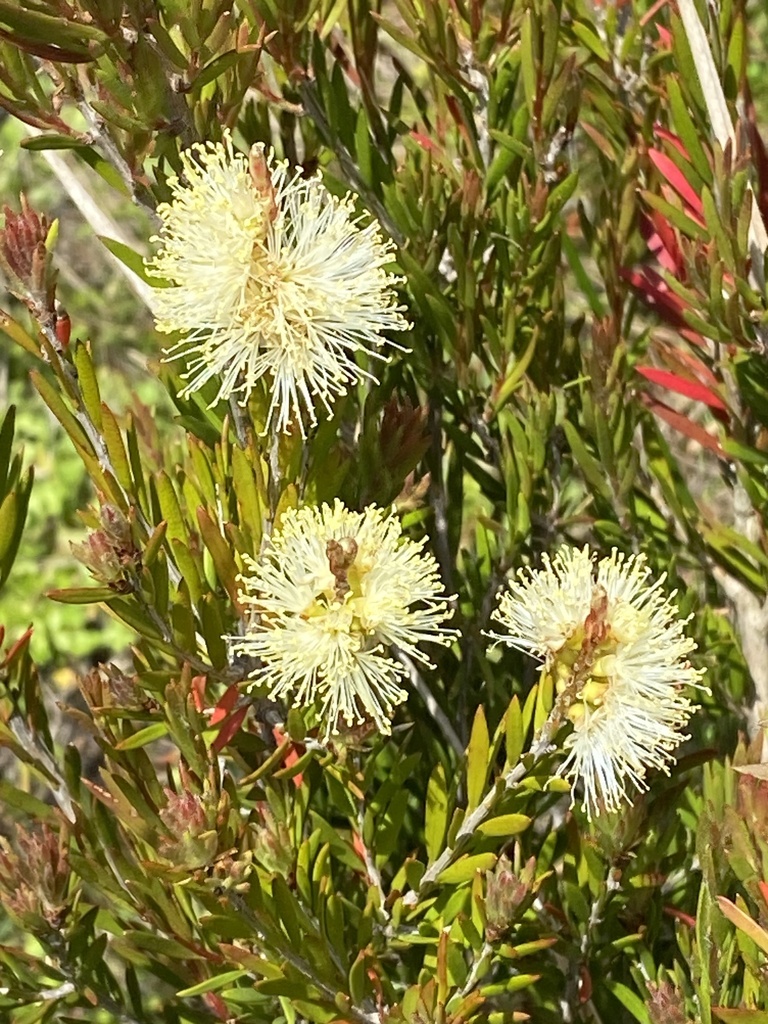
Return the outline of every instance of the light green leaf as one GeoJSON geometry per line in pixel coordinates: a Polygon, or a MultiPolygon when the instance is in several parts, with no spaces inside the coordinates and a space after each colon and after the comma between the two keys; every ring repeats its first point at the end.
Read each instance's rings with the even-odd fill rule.
{"type": "Polygon", "coordinates": [[[492,870],[496,863],[497,858],[494,853],[485,853],[469,856],[465,855],[438,875],[437,881],[446,884],[459,884],[471,880],[477,871],[485,871],[492,870]]]}
{"type": "Polygon", "coordinates": [[[467,751],[467,811],[470,812],[478,806],[482,799],[485,788],[488,771],[488,758],[490,745],[489,734],[484,709],[482,705],[477,708],[467,751]]]}
{"type": "Polygon", "coordinates": [[[517,813],[504,814],[487,820],[479,826],[478,831],[483,835],[495,837],[516,835],[525,830],[530,824],[532,819],[528,815],[517,813]]]}

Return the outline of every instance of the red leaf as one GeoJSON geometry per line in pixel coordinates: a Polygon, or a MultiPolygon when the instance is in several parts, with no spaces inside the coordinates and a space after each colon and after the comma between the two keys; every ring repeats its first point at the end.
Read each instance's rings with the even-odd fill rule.
{"type": "Polygon", "coordinates": [[[33,626],[30,626],[20,638],[14,642],[7,652],[1,664],[4,667],[10,666],[19,655],[29,644],[31,640],[33,632],[33,626]]]}
{"type": "Polygon", "coordinates": [[[219,753],[224,746],[232,739],[239,730],[246,715],[249,709],[247,704],[237,709],[232,715],[225,719],[219,732],[211,745],[211,750],[215,753],[219,753]]]}
{"type": "Polygon", "coordinates": [[[663,906],[663,912],[664,914],[687,925],[692,928],[695,928],[696,924],[696,918],[676,908],[669,906],[663,906]]]}
{"type": "Polygon", "coordinates": [[[239,691],[237,685],[233,683],[224,693],[217,703],[211,716],[210,724],[214,725],[223,720],[234,708],[239,695],[239,691]]]}
{"type": "Polygon", "coordinates": [[[645,392],[641,392],[640,397],[646,406],[656,415],[667,422],[676,430],[700,444],[720,457],[725,459],[725,455],[718,440],[707,432],[703,427],[693,422],[688,418],[645,392]]]}
{"type": "Polygon", "coordinates": [[[670,290],[659,274],[646,266],[640,271],[621,269],[620,274],[650,307],[656,308],[662,316],[666,314],[666,319],[673,322],[677,326],[685,325],[682,315],[684,307],[683,300],[670,290]]]}
{"type": "Polygon", "coordinates": [[[682,299],[670,290],[660,275],[649,267],[643,267],[642,272],[620,268],[620,276],[626,280],[644,302],[677,330],[680,335],[693,344],[704,346],[704,340],[700,334],[687,326],[682,315],[685,305],[682,299]]]}
{"type": "Polygon", "coordinates": [[[715,391],[719,386],[719,380],[704,362],[695,354],[681,347],[657,338],[655,342],[655,349],[660,359],[667,367],[679,372],[681,376],[692,377],[715,391]]]}
{"type": "Polygon", "coordinates": [[[191,692],[195,708],[198,713],[202,713],[205,706],[205,689],[207,678],[205,675],[194,676],[191,682],[191,692]]]}
{"type": "Polygon", "coordinates": [[[640,19],[640,25],[643,27],[651,21],[655,16],[666,4],[669,0],[657,0],[640,19]]]}
{"type": "Polygon", "coordinates": [[[684,266],[675,232],[672,227],[659,211],[654,210],[643,215],[640,221],[641,232],[646,239],[649,249],[663,267],[680,279],[684,277],[684,266]]]}
{"type": "Polygon", "coordinates": [[[703,225],[703,206],[700,198],[678,166],[664,152],[650,147],[648,151],[649,157],[660,173],[683,200],[688,208],[686,212],[703,225]]]}
{"type": "Polygon", "coordinates": [[[354,851],[361,860],[365,863],[365,847],[361,837],[357,831],[353,831],[353,839],[352,846],[354,851]]]}
{"type": "Polygon", "coordinates": [[[679,153],[688,161],[690,158],[688,152],[679,137],[670,131],[660,123],[656,122],[653,128],[653,132],[655,136],[669,143],[676,148],[679,153]]]}
{"type": "Polygon", "coordinates": [[[701,383],[689,380],[667,370],[645,366],[638,366],[637,371],[653,383],[694,400],[703,402],[711,408],[722,411],[727,413],[727,407],[718,395],[701,383]]]}
{"type": "Polygon", "coordinates": [[[755,116],[754,105],[750,102],[747,108],[747,116],[746,125],[752,158],[757,174],[758,183],[757,198],[758,205],[764,221],[768,224],[768,153],[759,131],[755,123],[755,116]]]}
{"type": "Polygon", "coordinates": [[[436,142],[425,135],[416,131],[411,131],[410,136],[425,150],[429,152],[438,153],[442,152],[441,147],[436,142]]]}
{"type": "MultiPolygon", "coordinates": [[[[289,768],[299,760],[299,754],[295,743],[292,743],[282,762],[285,768],[289,768]]],[[[272,733],[278,748],[288,738],[282,729],[277,725],[273,727],[272,733]]],[[[303,778],[303,773],[298,773],[291,777],[297,788],[301,786],[303,778]]]]}
{"type": "Polygon", "coordinates": [[[216,992],[208,992],[203,994],[203,1000],[212,1012],[222,1021],[226,1021],[231,1019],[232,1015],[227,1005],[221,997],[216,992]]]}

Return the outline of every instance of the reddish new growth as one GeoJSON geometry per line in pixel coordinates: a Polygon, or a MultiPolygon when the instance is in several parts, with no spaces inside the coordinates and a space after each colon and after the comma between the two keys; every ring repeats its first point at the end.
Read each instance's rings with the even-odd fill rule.
{"type": "Polygon", "coordinates": [[[54,325],[55,321],[55,280],[50,253],[46,247],[50,224],[45,216],[39,214],[30,207],[23,193],[20,197],[21,213],[16,213],[5,204],[3,210],[5,223],[0,233],[0,265],[8,280],[9,290],[27,305],[34,317],[42,324],[54,325]]]}
{"type": "Polygon", "coordinates": [[[39,832],[28,832],[22,828],[17,829],[14,847],[0,837],[0,901],[10,914],[31,930],[40,929],[41,919],[52,929],[59,929],[65,920],[68,909],[67,893],[69,886],[70,872],[66,837],[55,832],[47,826],[43,826],[39,832]]]}
{"type": "Polygon", "coordinates": [[[118,508],[110,504],[106,504],[101,507],[99,515],[101,528],[91,532],[84,541],[71,545],[74,556],[90,571],[94,578],[119,593],[127,593],[133,589],[132,577],[140,566],[140,554],[133,541],[130,523],[118,508]]]}

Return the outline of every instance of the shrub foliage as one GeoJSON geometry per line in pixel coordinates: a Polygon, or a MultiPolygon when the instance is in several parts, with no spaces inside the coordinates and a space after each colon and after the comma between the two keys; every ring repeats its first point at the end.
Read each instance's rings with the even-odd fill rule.
{"type": "MultiPolygon", "coordinates": [[[[716,5],[572,0],[295,0],[25,0],[0,3],[0,107],[24,129],[22,147],[39,160],[52,152],[86,174],[92,200],[108,209],[117,196],[141,210],[142,243],[92,237],[99,260],[115,255],[148,303],[158,282],[144,269],[158,204],[171,201],[185,148],[230,137],[240,153],[261,141],[340,200],[348,194],[360,227],[377,220],[392,249],[398,301],[411,325],[380,362],[359,354],[360,378],[306,432],[269,425],[270,379],[261,380],[244,405],[217,399],[218,380],[182,397],[184,364],[163,362],[164,339],[147,328],[141,400],[123,400],[121,338],[107,337],[108,309],[87,312],[59,255],[65,241],[51,211],[7,195],[0,256],[9,295],[0,319],[4,357],[18,386],[19,418],[51,414],[83,466],[82,530],[68,557],[91,572],[47,594],[78,623],[98,605],[132,637],[129,650],[102,650],[78,670],[81,697],[65,699],[31,653],[33,629],[6,631],[0,662],[0,829],[0,1015],[16,1024],[56,1021],[409,1024],[532,1021],[765,1024],[768,1001],[768,788],[760,718],[768,701],[768,311],[765,284],[768,158],[750,85],[749,27],[760,22],[741,0],[716,5]],[[533,658],[488,639],[499,588],[520,566],[540,567],[562,544],[642,555],[699,644],[692,660],[708,683],[669,777],[654,771],[619,811],[586,815],[559,774],[565,733],[548,729],[559,691],[533,658]],[[407,693],[386,736],[366,719],[327,735],[315,709],[273,699],[229,642],[249,627],[239,578],[293,508],[339,500],[350,510],[393,506],[406,536],[432,553],[458,635],[450,645],[429,647],[430,666],[395,650],[407,693]]],[[[32,489],[8,410],[0,430],[0,585],[8,595],[32,489]]],[[[353,585],[336,562],[337,595],[353,585]]],[[[54,648],[67,655],[66,628],[54,648]]]]}

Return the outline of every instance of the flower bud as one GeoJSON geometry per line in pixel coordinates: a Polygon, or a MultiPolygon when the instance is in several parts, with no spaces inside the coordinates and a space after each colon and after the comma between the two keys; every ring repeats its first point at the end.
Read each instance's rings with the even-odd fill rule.
{"type": "Polygon", "coordinates": [[[58,834],[46,825],[38,832],[28,832],[22,828],[17,828],[15,849],[4,839],[0,837],[0,901],[10,915],[31,932],[39,934],[60,929],[69,911],[68,893],[70,874],[68,858],[68,840],[65,834],[58,834]]]}
{"type": "Polygon", "coordinates": [[[130,523],[119,509],[112,505],[106,504],[101,507],[99,515],[101,527],[89,533],[85,541],[71,544],[72,553],[91,573],[96,580],[111,587],[121,594],[132,589],[131,575],[138,569],[140,562],[140,555],[132,539],[130,523]]]}
{"type": "Polygon", "coordinates": [[[284,877],[288,877],[293,873],[295,856],[290,831],[286,823],[277,819],[267,804],[262,802],[256,806],[262,822],[253,826],[250,843],[253,853],[254,860],[270,873],[279,874],[284,877]]]}
{"type": "Polygon", "coordinates": [[[54,317],[55,289],[55,274],[52,264],[52,257],[45,245],[50,226],[46,217],[40,215],[29,206],[23,193],[20,197],[21,213],[15,213],[6,205],[3,209],[5,222],[0,234],[0,264],[8,280],[9,290],[26,304],[37,320],[53,322],[54,317]]]}
{"type": "Polygon", "coordinates": [[[80,687],[85,701],[92,710],[101,710],[105,708],[137,709],[143,706],[145,702],[142,694],[137,688],[137,677],[125,674],[113,664],[100,665],[80,678],[80,687]]]}
{"type": "Polygon", "coordinates": [[[159,853],[177,866],[191,869],[209,864],[215,855],[218,847],[217,807],[212,805],[210,794],[199,795],[187,789],[178,794],[166,788],[167,804],[160,812],[160,817],[170,833],[160,838],[159,853]]]}
{"type": "Polygon", "coordinates": [[[668,981],[663,981],[657,984],[652,983],[648,985],[649,993],[649,999],[646,1005],[652,1024],[690,1024],[690,1019],[686,1013],[682,994],[668,981]]]}
{"type": "Polygon", "coordinates": [[[493,870],[486,872],[486,938],[488,942],[498,941],[504,934],[515,919],[517,910],[529,894],[533,893],[538,886],[534,886],[535,858],[530,858],[518,875],[514,872],[512,864],[506,855],[501,855],[493,870]]]}

